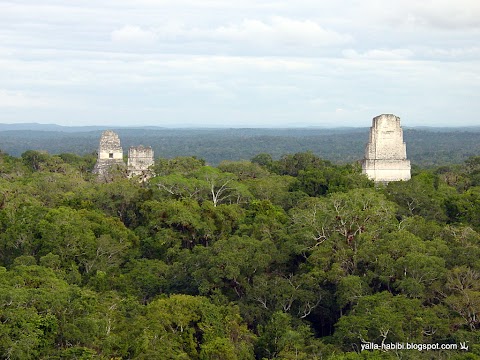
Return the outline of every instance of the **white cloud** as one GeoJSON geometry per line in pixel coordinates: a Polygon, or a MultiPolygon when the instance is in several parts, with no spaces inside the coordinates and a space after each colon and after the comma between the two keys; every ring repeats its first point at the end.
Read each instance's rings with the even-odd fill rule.
{"type": "Polygon", "coordinates": [[[421,55],[431,58],[437,59],[458,60],[456,59],[463,60],[480,59],[480,47],[472,46],[474,47],[458,48],[422,48],[421,55]]]}
{"type": "Polygon", "coordinates": [[[238,41],[258,43],[259,42],[298,46],[306,45],[313,46],[326,46],[346,43],[352,41],[351,36],[325,29],[316,22],[309,20],[298,20],[276,16],[267,21],[262,21],[254,19],[245,19],[241,23],[232,25],[218,27],[212,32],[212,36],[221,39],[232,41],[238,41]]]}
{"type": "Polygon", "coordinates": [[[111,36],[111,40],[116,43],[138,44],[143,45],[147,45],[155,43],[158,39],[158,35],[153,31],[149,30],[145,30],[138,26],[127,25],[119,29],[112,31],[111,36]]]}
{"type": "Polygon", "coordinates": [[[480,2],[477,0],[426,0],[418,1],[408,1],[409,18],[413,23],[417,24],[449,29],[474,28],[480,28],[480,2]]]}
{"type": "Polygon", "coordinates": [[[346,58],[355,59],[383,60],[402,60],[412,58],[414,54],[412,50],[408,49],[374,49],[370,50],[360,53],[355,50],[351,49],[347,49],[342,52],[346,58]]]}
{"type": "Polygon", "coordinates": [[[277,16],[273,16],[267,20],[263,20],[248,18],[238,22],[219,26],[212,29],[192,29],[189,31],[182,30],[182,35],[186,35],[195,38],[200,38],[248,44],[265,44],[271,46],[292,46],[297,47],[306,46],[317,47],[334,45],[347,43],[352,41],[352,37],[347,34],[342,34],[335,31],[324,28],[317,22],[310,20],[300,20],[277,16]]]}
{"type": "Polygon", "coordinates": [[[312,20],[301,20],[278,16],[274,16],[264,20],[249,17],[239,21],[231,21],[226,24],[214,25],[205,24],[197,25],[185,23],[180,20],[169,20],[158,26],[154,26],[147,29],[131,25],[125,26],[111,33],[111,38],[114,43],[123,43],[134,44],[166,46],[173,47],[174,51],[237,53],[253,55],[268,54],[289,53],[292,48],[311,51],[316,48],[322,48],[341,45],[352,41],[352,36],[322,27],[319,23],[312,20]]]}
{"type": "Polygon", "coordinates": [[[412,0],[390,1],[381,0],[345,1],[341,1],[336,2],[336,8],[332,10],[334,14],[338,14],[339,19],[349,23],[354,27],[367,27],[380,29],[391,28],[401,30],[404,26],[418,29],[425,28],[430,28],[435,30],[442,29],[448,30],[455,29],[469,29],[480,28],[480,2],[477,0],[412,0]]]}
{"type": "Polygon", "coordinates": [[[53,105],[51,100],[45,97],[38,95],[27,94],[23,92],[19,91],[11,91],[4,89],[0,89],[0,108],[39,108],[49,107],[53,105]]]}
{"type": "Polygon", "coordinates": [[[199,71],[203,73],[213,73],[234,72],[240,70],[252,70],[266,72],[290,71],[294,72],[299,71],[304,71],[312,67],[312,63],[304,59],[290,58],[286,59],[275,57],[236,56],[177,56],[173,59],[158,60],[150,63],[165,67],[187,71],[199,71]]]}

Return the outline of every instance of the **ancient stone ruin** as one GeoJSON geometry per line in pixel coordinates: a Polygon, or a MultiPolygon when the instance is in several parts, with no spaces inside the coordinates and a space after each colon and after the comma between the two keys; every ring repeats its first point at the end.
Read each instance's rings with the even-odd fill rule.
{"type": "Polygon", "coordinates": [[[406,157],[406,145],[403,141],[403,131],[400,125],[400,118],[391,114],[383,114],[373,118],[369,141],[366,146],[365,157],[362,163],[362,172],[376,182],[385,182],[407,180],[411,179],[411,167],[410,162],[406,157]]]}
{"type": "Polygon", "coordinates": [[[123,150],[120,144],[120,140],[117,134],[113,131],[107,130],[102,133],[98,150],[98,157],[93,172],[100,177],[104,178],[114,166],[127,170],[128,177],[139,176],[142,182],[154,175],[150,167],[154,165],[154,154],[151,147],[138,146],[138,147],[129,147],[127,166],[126,167],[123,158],[123,150]]]}
{"type": "Polygon", "coordinates": [[[117,134],[113,131],[107,130],[102,133],[98,150],[98,156],[97,161],[93,170],[93,173],[103,176],[107,175],[108,171],[114,166],[124,167],[125,165],[123,158],[123,150],[120,144],[120,140],[117,134]]]}
{"type": "Polygon", "coordinates": [[[151,168],[154,164],[154,155],[151,146],[145,147],[141,145],[133,148],[133,146],[129,148],[128,156],[127,169],[130,176],[139,176],[146,179],[152,177],[152,172],[151,168]]]}

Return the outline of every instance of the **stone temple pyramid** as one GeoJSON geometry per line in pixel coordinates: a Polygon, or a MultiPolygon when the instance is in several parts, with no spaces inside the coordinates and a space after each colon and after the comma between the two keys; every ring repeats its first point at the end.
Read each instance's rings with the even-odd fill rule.
{"type": "Polygon", "coordinates": [[[123,150],[120,144],[120,140],[117,134],[112,131],[108,130],[103,132],[100,141],[98,151],[98,158],[92,173],[102,176],[107,175],[109,168],[116,165],[124,168],[123,154],[123,150]]]}
{"type": "Polygon", "coordinates": [[[126,167],[123,157],[123,150],[120,144],[120,138],[116,133],[110,130],[108,130],[103,132],[100,140],[98,151],[98,158],[93,171],[101,179],[107,175],[112,167],[116,167],[125,170],[129,177],[138,176],[141,182],[146,181],[154,175],[151,168],[154,164],[154,153],[151,147],[137,146],[130,146],[128,153],[128,162],[126,167]]]}
{"type": "Polygon", "coordinates": [[[403,131],[400,125],[400,118],[391,114],[383,114],[373,118],[369,141],[366,146],[365,157],[362,163],[362,172],[376,182],[385,182],[405,180],[411,179],[411,166],[406,154],[406,145],[403,140],[403,131]]]}

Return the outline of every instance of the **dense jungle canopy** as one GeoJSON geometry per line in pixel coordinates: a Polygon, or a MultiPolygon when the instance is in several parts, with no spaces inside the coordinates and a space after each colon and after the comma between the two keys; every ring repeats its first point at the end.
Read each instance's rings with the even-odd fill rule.
{"type": "Polygon", "coordinates": [[[358,163],[333,163],[307,151],[275,157],[263,152],[243,161],[220,161],[217,166],[208,166],[202,158],[187,156],[156,159],[155,176],[147,184],[126,177],[123,169],[115,169],[101,182],[91,172],[96,159],[94,155],[57,154],[28,150],[18,157],[0,153],[0,358],[16,359],[408,359],[480,359],[480,155],[455,164],[414,168],[411,181],[376,186],[362,174],[358,163]],[[468,344],[470,350],[407,351],[360,351],[362,343],[468,344]]]}

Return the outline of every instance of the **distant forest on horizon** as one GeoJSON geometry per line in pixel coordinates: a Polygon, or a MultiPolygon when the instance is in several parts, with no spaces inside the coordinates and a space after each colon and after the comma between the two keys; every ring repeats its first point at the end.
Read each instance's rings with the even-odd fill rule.
{"type": "MultiPolygon", "coordinates": [[[[358,161],[363,158],[365,146],[368,140],[369,127],[362,128],[346,128],[326,129],[322,128],[258,129],[196,129],[128,128],[112,129],[118,133],[125,153],[130,146],[143,145],[152,147],[156,157],[170,158],[178,156],[193,156],[204,159],[208,164],[217,165],[223,160],[235,160],[250,159],[260,153],[270,153],[274,159],[279,159],[283,154],[309,151],[322,158],[340,164],[358,161]]],[[[27,130],[23,127],[2,124],[0,128],[0,150],[17,157],[27,150],[45,151],[51,154],[70,153],[81,155],[96,153],[102,130],[96,127],[62,127],[54,125],[31,124],[33,130],[27,130]],[[17,128],[21,130],[10,130],[17,128]]],[[[480,128],[404,128],[404,140],[407,145],[407,155],[413,165],[426,167],[461,163],[471,156],[480,153],[480,128]]]]}

